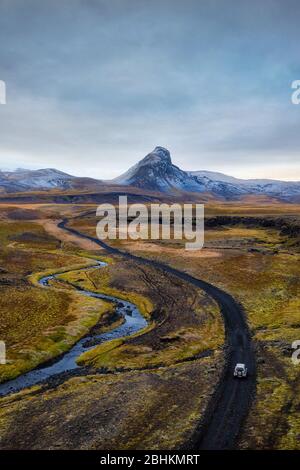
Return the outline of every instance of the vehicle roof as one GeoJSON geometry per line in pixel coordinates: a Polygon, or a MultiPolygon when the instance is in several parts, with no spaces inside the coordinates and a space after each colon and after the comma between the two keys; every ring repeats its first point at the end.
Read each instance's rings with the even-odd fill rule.
{"type": "Polygon", "coordinates": [[[241,363],[237,363],[236,366],[237,367],[245,367],[245,364],[241,363]]]}

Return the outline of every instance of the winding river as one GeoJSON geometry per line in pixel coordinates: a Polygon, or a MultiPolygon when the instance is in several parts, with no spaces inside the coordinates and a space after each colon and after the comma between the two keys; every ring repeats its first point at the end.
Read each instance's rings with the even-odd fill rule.
{"type": "MultiPolygon", "coordinates": [[[[88,346],[90,341],[101,343],[114,339],[134,334],[147,326],[147,322],[135,305],[127,301],[111,296],[77,288],[77,291],[86,296],[98,298],[114,303],[116,309],[116,313],[124,318],[124,322],[112,330],[96,335],[85,336],[80,340],[66,353],[48,366],[38,368],[21,375],[15,379],[6,382],[0,385],[0,396],[4,396],[10,393],[13,393],[47,380],[60,373],[71,371],[79,367],[76,360],[82,353],[91,349],[96,346],[88,346]]],[[[45,288],[49,288],[49,281],[57,276],[55,275],[46,276],[40,279],[39,284],[45,288]]],[[[99,269],[107,265],[107,263],[95,260],[96,264],[88,268],[83,268],[83,270],[92,269],[99,269]]]]}

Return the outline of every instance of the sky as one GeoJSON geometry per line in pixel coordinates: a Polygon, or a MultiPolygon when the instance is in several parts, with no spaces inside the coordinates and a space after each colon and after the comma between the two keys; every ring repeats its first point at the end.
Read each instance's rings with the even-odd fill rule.
{"type": "Polygon", "coordinates": [[[292,82],[300,78],[299,30],[300,0],[42,0],[0,0],[0,79],[6,83],[6,105],[0,104],[0,168],[56,168],[75,175],[106,179],[118,176],[157,146],[164,146],[170,150],[173,162],[185,170],[213,170],[244,178],[262,177],[300,181],[300,105],[291,104],[292,82]]]}

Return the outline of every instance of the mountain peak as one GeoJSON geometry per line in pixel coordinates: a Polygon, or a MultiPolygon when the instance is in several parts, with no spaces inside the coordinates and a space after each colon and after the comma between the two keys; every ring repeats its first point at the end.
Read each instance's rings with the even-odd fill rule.
{"type": "Polygon", "coordinates": [[[172,163],[170,153],[166,148],[160,146],[156,146],[153,151],[146,155],[143,160],[141,160],[140,164],[144,165],[145,164],[147,165],[153,163],[162,163],[167,165],[171,165],[172,163]]]}
{"type": "Polygon", "coordinates": [[[218,173],[207,171],[185,171],[173,164],[171,158],[169,150],[160,146],[156,146],[153,150],[121,176],[113,180],[114,183],[133,186],[140,188],[171,193],[174,191],[195,192],[207,192],[227,200],[233,200],[249,194],[264,194],[284,200],[298,201],[300,196],[300,182],[291,183],[268,180],[242,180],[218,173]]]}
{"type": "Polygon", "coordinates": [[[171,158],[169,150],[160,146],[156,146],[153,151],[148,154],[140,161],[132,167],[124,174],[114,180],[115,183],[135,186],[147,189],[166,192],[173,189],[188,190],[194,189],[195,190],[199,188],[199,183],[193,178],[173,164],[171,158]]]}
{"type": "Polygon", "coordinates": [[[151,153],[156,155],[163,159],[169,160],[171,163],[171,158],[169,150],[165,148],[160,146],[156,146],[154,150],[151,153]]]}

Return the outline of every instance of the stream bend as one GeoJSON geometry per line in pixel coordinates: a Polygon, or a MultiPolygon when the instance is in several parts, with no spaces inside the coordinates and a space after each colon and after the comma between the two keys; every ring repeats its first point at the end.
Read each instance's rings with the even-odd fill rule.
{"type": "MultiPolygon", "coordinates": [[[[79,367],[75,360],[83,353],[95,347],[95,346],[87,346],[90,340],[96,341],[100,343],[123,337],[132,335],[136,333],[147,326],[147,322],[140,312],[136,305],[132,303],[113,296],[101,294],[75,287],[82,295],[97,298],[114,303],[116,309],[116,313],[124,318],[124,322],[112,330],[96,335],[89,335],[85,336],[75,343],[70,350],[56,360],[54,358],[51,365],[47,366],[39,366],[38,368],[21,375],[14,379],[0,384],[0,396],[4,396],[8,394],[17,392],[23,389],[47,380],[60,373],[71,371],[79,367]]],[[[55,274],[43,277],[39,280],[39,284],[45,288],[49,288],[49,281],[57,276],[55,274]]],[[[96,264],[90,267],[81,270],[96,269],[100,269],[108,264],[107,263],[95,260],[96,264]]]]}

